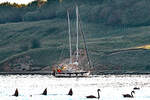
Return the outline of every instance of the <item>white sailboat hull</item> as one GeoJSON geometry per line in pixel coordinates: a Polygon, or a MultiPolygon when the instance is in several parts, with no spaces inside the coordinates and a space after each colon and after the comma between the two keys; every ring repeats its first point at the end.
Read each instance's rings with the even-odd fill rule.
{"type": "Polygon", "coordinates": [[[81,72],[59,72],[61,73],[57,72],[53,75],[56,77],[71,77],[69,78],[78,77],[88,77],[90,75],[90,71],[87,72],[85,71],[81,72]]]}

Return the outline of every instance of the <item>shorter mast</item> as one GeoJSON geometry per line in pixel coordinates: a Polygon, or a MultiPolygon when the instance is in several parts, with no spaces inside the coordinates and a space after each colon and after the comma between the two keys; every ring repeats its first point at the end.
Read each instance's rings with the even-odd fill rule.
{"type": "Polygon", "coordinates": [[[79,45],[78,40],[78,30],[79,24],[78,19],[79,21],[78,14],[78,6],[76,6],[76,19],[77,17],[76,23],[76,27],[77,31],[76,29],[77,33],[77,37],[76,50],[77,51],[76,60],[78,63],[79,56],[78,43],[79,45]]]}
{"type": "Polygon", "coordinates": [[[68,29],[69,39],[69,43],[70,55],[70,62],[68,63],[72,64],[72,50],[71,43],[71,39],[70,26],[70,20],[69,11],[67,9],[68,22],[68,29]]]}

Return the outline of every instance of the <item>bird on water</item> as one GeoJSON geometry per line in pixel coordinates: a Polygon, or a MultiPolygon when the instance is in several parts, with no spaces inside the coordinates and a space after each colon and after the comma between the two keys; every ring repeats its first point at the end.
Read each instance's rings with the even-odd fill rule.
{"type": "Polygon", "coordinates": [[[17,87],[15,91],[15,93],[11,96],[15,96],[18,97],[19,93],[17,87]]]}
{"type": "Polygon", "coordinates": [[[47,95],[47,89],[46,87],[42,94],[43,95],[47,95]]]}
{"type": "Polygon", "coordinates": [[[135,91],[131,91],[131,94],[122,94],[124,98],[133,98],[133,96],[134,98],[133,93],[135,94],[135,91]]]}
{"type": "Polygon", "coordinates": [[[68,93],[67,95],[73,96],[71,95],[73,95],[73,91],[72,88],[71,88],[68,93]]]}
{"type": "Polygon", "coordinates": [[[140,90],[140,88],[138,87],[134,87],[133,90],[140,90]]]}
{"type": "Polygon", "coordinates": [[[98,97],[97,97],[93,95],[86,96],[86,98],[98,98],[99,100],[100,96],[100,93],[98,93],[102,90],[98,89],[97,88],[98,97]]]}

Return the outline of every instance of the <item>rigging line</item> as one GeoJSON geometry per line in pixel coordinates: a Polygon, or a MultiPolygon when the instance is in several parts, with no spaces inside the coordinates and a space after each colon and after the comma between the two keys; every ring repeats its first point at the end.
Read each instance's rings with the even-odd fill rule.
{"type": "Polygon", "coordinates": [[[81,32],[84,43],[85,48],[87,56],[87,57],[89,64],[90,68],[93,68],[93,65],[91,63],[90,56],[89,58],[88,50],[85,38],[85,34],[82,29],[81,26],[81,18],[79,13],[79,24],[80,28],[79,26],[81,32]]]}
{"type": "Polygon", "coordinates": [[[72,64],[72,50],[71,43],[71,39],[70,26],[70,18],[69,11],[67,9],[68,22],[68,27],[69,39],[69,43],[70,55],[70,64],[72,64]]]}
{"type": "Polygon", "coordinates": [[[62,58],[66,57],[66,53],[65,55],[66,51],[66,48],[68,48],[66,44],[68,42],[66,38],[68,36],[65,34],[65,30],[64,33],[62,36],[63,38],[61,48],[60,46],[61,51],[59,52],[61,52],[59,58],[59,62],[61,62],[62,58]]]}

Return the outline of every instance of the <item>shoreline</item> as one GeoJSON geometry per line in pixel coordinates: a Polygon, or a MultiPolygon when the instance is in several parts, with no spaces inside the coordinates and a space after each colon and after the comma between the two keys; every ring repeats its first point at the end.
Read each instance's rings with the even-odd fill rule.
{"type": "MultiPolygon", "coordinates": [[[[134,71],[130,72],[132,71],[128,72],[130,71],[126,72],[114,72],[108,71],[110,72],[106,71],[102,71],[104,72],[98,72],[90,74],[93,75],[146,75],[150,74],[150,72],[145,72],[147,71],[143,72],[145,71],[138,72],[134,71]]],[[[0,72],[0,75],[52,75],[53,74],[52,71],[31,71],[33,72],[29,71],[27,72],[0,72]]]]}
{"type": "Polygon", "coordinates": [[[27,72],[0,72],[0,75],[52,75],[52,72],[50,71],[31,71],[33,72],[29,71],[27,72]]]}

